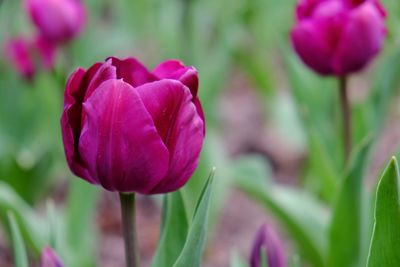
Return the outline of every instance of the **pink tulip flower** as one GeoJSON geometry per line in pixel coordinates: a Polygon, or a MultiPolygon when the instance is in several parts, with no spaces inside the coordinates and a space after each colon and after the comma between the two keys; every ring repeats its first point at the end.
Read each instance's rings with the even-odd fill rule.
{"type": "Polygon", "coordinates": [[[318,73],[322,75],[332,75],[343,76],[347,74],[361,70],[380,50],[384,41],[386,33],[385,22],[385,11],[382,5],[376,0],[299,0],[296,11],[297,17],[295,25],[291,33],[292,42],[295,50],[305,64],[318,73]]]}
{"type": "Polygon", "coordinates": [[[122,60],[115,58],[109,58],[103,63],[96,63],[87,70],[79,68],[72,74],[66,86],[63,114],[61,120],[62,133],[66,157],[70,168],[74,174],[93,184],[99,184],[107,190],[122,192],[136,192],[144,194],[164,193],[177,190],[185,184],[193,173],[197,165],[204,138],[205,125],[201,105],[197,94],[198,88],[198,80],[197,71],[192,67],[187,67],[177,60],[168,60],[158,65],[153,71],[149,71],[137,60],[133,58],[122,60]]]}
{"type": "Polygon", "coordinates": [[[25,0],[25,6],[32,21],[37,27],[41,35],[48,40],[56,44],[65,42],[70,40],[80,33],[86,21],[86,10],[81,0],[25,0]]]}
{"type": "Polygon", "coordinates": [[[252,250],[250,260],[250,267],[261,267],[261,260],[263,255],[264,255],[268,267],[287,267],[285,252],[283,245],[281,240],[275,231],[268,225],[263,224],[257,233],[252,250]]]}
{"type": "Polygon", "coordinates": [[[45,247],[42,252],[41,261],[41,263],[40,267],[62,267],[64,266],[60,259],[53,250],[49,247],[45,247]]]}

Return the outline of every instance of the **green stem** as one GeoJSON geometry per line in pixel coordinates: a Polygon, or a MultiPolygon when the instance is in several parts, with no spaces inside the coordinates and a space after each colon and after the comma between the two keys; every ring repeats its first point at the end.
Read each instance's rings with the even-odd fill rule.
{"type": "Polygon", "coordinates": [[[344,157],[344,163],[345,167],[347,167],[351,151],[352,144],[352,140],[351,117],[351,109],[348,95],[347,84],[347,78],[346,76],[342,76],[340,77],[339,78],[339,85],[340,103],[342,116],[343,132],[344,157]]]}
{"type": "Polygon", "coordinates": [[[124,194],[126,193],[119,193],[120,198],[122,218],[122,226],[125,246],[125,250],[126,266],[129,267],[139,267],[140,265],[139,249],[138,246],[136,229],[135,216],[135,197],[134,193],[124,194]]]}

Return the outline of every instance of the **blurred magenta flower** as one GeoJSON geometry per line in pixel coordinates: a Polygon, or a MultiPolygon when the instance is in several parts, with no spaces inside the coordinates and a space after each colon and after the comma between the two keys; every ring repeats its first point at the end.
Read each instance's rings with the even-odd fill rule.
{"type": "Polygon", "coordinates": [[[31,53],[31,47],[30,43],[26,40],[22,38],[15,38],[7,41],[5,48],[5,56],[19,73],[25,78],[29,80],[33,78],[35,71],[35,65],[31,53]]]}
{"type": "Polygon", "coordinates": [[[40,267],[62,267],[64,266],[61,261],[60,259],[53,250],[49,247],[45,247],[42,252],[41,259],[41,263],[40,267]]]}
{"type": "Polygon", "coordinates": [[[266,262],[267,260],[268,267],[285,267],[288,265],[286,264],[285,251],[282,242],[277,234],[271,227],[264,224],[259,230],[256,235],[251,254],[250,261],[251,267],[261,267],[261,258],[264,252],[266,262]]]}
{"type": "Polygon", "coordinates": [[[386,15],[383,6],[376,0],[300,0],[296,8],[297,19],[296,23],[291,33],[291,38],[295,49],[304,63],[317,72],[323,75],[343,75],[361,70],[379,51],[383,43],[386,34],[386,30],[384,21],[386,15]]]}
{"type": "Polygon", "coordinates": [[[86,10],[81,0],[25,0],[25,6],[33,22],[38,28],[41,35],[49,41],[56,43],[61,43],[69,40],[75,37],[82,29],[86,21],[86,10]]]}
{"type": "Polygon", "coordinates": [[[79,68],[72,74],[66,86],[63,112],[61,122],[63,139],[66,157],[70,168],[74,174],[94,184],[101,184],[106,190],[124,192],[136,192],[146,194],[164,193],[177,190],[185,184],[196,168],[204,137],[205,125],[201,105],[197,95],[198,87],[197,71],[192,67],[187,67],[177,60],[169,60],[162,63],[150,72],[137,60],[133,58],[122,60],[115,58],[108,58],[105,63],[96,63],[87,70],[79,68]]]}
{"type": "Polygon", "coordinates": [[[32,80],[36,72],[38,67],[40,66],[47,70],[51,69],[53,67],[55,56],[55,47],[44,39],[40,37],[37,37],[33,40],[26,39],[22,37],[18,37],[10,39],[6,42],[4,52],[6,57],[14,67],[24,78],[28,80],[32,80]]]}

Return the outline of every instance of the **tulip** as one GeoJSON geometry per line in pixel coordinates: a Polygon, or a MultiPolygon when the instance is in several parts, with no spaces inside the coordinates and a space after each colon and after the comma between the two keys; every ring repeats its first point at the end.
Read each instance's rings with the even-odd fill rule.
{"type": "Polygon", "coordinates": [[[44,39],[38,35],[34,40],[30,40],[22,37],[13,38],[7,41],[5,47],[5,56],[19,73],[27,80],[32,80],[36,72],[38,67],[41,66],[45,69],[48,70],[52,68],[54,64],[55,52],[55,47],[44,39]]]}
{"type": "Polygon", "coordinates": [[[250,263],[251,267],[261,267],[261,260],[264,254],[268,267],[283,267],[287,266],[286,261],[284,248],[282,242],[276,232],[270,227],[265,224],[264,223],[259,230],[256,235],[250,259],[250,263]]]}
{"type": "Polygon", "coordinates": [[[42,36],[48,40],[56,44],[65,42],[70,40],[80,33],[86,21],[86,11],[83,3],[79,0],[25,0],[25,6],[32,21],[37,27],[42,36]]]}
{"type": "Polygon", "coordinates": [[[296,11],[297,17],[295,25],[291,33],[292,42],[295,50],[305,64],[318,73],[322,75],[331,75],[344,76],[347,74],[361,70],[381,49],[386,34],[385,21],[385,11],[382,5],[376,0],[299,0],[296,11]]]}
{"type": "Polygon", "coordinates": [[[41,267],[62,267],[64,266],[61,261],[60,259],[54,251],[49,247],[45,247],[42,252],[41,261],[41,267]]]}
{"type": "Polygon", "coordinates": [[[32,80],[35,72],[35,66],[31,54],[30,49],[31,51],[30,45],[28,41],[22,38],[14,38],[6,42],[5,49],[5,55],[6,57],[14,67],[24,78],[28,80],[32,80]]]}
{"type": "Polygon", "coordinates": [[[177,60],[169,60],[160,64],[152,71],[147,70],[140,62],[133,58],[122,60],[115,58],[109,58],[103,63],[96,63],[87,70],[79,68],[72,74],[66,86],[63,111],[61,122],[63,141],[68,165],[74,174],[93,184],[99,184],[107,190],[122,192],[135,192],[145,194],[154,194],[175,191],[185,184],[196,168],[203,142],[205,128],[203,112],[197,95],[198,87],[197,71],[192,67],[187,67],[177,60]]]}

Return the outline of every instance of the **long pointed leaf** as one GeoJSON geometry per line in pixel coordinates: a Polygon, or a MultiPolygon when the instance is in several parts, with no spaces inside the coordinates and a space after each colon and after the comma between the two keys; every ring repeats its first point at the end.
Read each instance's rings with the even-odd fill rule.
{"type": "Polygon", "coordinates": [[[366,165],[369,154],[370,144],[371,139],[367,139],[355,154],[349,173],[344,180],[334,209],[329,234],[329,245],[328,266],[352,267],[360,264],[361,246],[361,241],[362,235],[361,231],[362,221],[361,219],[362,215],[363,203],[361,202],[363,194],[363,178],[366,165]]]}
{"type": "Polygon", "coordinates": [[[209,209],[211,195],[212,189],[212,182],[214,174],[214,170],[213,170],[205,186],[197,204],[194,215],[185,244],[181,253],[177,260],[173,266],[176,267],[199,267],[201,263],[201,258],[203,253],[204,247],[209,209]]]}
{"type": "Polygon", "coordinates": [[[399,170],[396,158],[393,158],[384,172],[380,180],[377,190],[376,196],[375,217],[375,221],[368,261],[367,267],[396,267],[400,266],[400,255],[399,251],[400,245],[400,189],[399,170]]]}
{"type": "Polygon", "coordinates": [[[11,230],[11,234],[13,246],[14,256],[15,267],[28,267],[28,263],[27,254],[24,242],[18,224],[14,215],[10,211],[8,214],[8,219],[10,226],[11,230]]]}
{"type": "Polygon", "coordinates": [[[185,243],[188,230],[188,219],[183,199],[180,191],[178,191],[173,193],[169,194],[164,197],[164,204],[162,226],[160,238],[155,256],[152,265],[154,267],[168,267],[173,265],[182,250],[185,243]]]}

